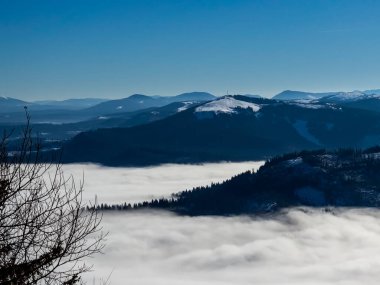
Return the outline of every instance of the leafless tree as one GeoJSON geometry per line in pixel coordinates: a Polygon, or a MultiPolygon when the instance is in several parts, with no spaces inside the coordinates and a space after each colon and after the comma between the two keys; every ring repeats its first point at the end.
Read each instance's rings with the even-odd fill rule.
{"type": "Polygon", "coordinates": [[[65,178],[61,164],[53,163],[48,164],[40,162],[42,152],[40,146],[32,137],[29,114],[27,117],[27,124],[22,134],[21,141],[17,151],[11,153],[8,151],[9,135],[5,134],[0,143],[0,284],[76,284],[81,282],[81,275],[92,268],[85,263],[84,259],[100,251],[103,246],[104,235],[100,226],[101,218],[93,206],[87,207],[82,199],[83,183],[76,185],[72,176],[65,178]]]}

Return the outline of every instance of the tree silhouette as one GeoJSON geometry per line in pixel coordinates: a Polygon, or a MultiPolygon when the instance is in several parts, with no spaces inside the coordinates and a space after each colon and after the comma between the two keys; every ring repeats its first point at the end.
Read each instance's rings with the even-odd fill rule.
{"type": "Polygon", "coordinates": [[[9,152],[7,148],[10,135],[5,133],[0,143],[0,284],[75,284],[81,282],[81,274],[92,268],[84,263],[84,259],[89,256],[100,251],[103,247],[104,235],[100,228],[101,216],[96,212],[95,207],[85,208],[85,203],[82,199],[83,183],[76,185],[72,177],[65,178],[61,165],[54,163],[47,164],[40,162],[42,152],[39,145],[32,137],[29,115],[27,113],[27,123],[22,135],[17,151],[9,152]]]}

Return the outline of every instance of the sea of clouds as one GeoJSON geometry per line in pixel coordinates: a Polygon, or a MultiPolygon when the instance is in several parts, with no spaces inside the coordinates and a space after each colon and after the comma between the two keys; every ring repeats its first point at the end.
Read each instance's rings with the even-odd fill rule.
{"type": "Polygon", "coordinates": [[[380,276],[380,212],[376,210],[352,209],[327,211],[312,209],[291,209],[274,216],[259,217],[183,217],[164,212],[114,213],[105,213],[103,225],[109,232],[105,253],[90,260],[94,265],[94,272],[86,277],[88,281],[104,279],[111,273],[110,284],[116,285],[123,284],[146,285],[151,284],[166,285],[203,284],[211,285],[236,284],[379,284],[380,276]]]}
{"type": "MultiPolygon", "coordinates": [[[[367,209],[329,209],[292,208],[277,214],[258,217],[241,216],[237,217],[188,217],[162,211],[116,212],[105,212],[102,223],[104,230],[109,232],[104,252],[87,261],[94,266],[94,271],[85,275],[85,280],[90,284],[99,284],[100,279],[110,277],[109,284],[114,285],[125,284],[148,285],[155,284],[169,285],[276,284],[379,284],[380,276],[380,211],[367,209]]],[[[95,165],[64,165],[65,173],[72,173],[76,179],[80,179],[84,171],[86,198],[91,199],[97,194],[99,202],[132,202],[165,196],[178,191],[223,180],[248,169],[257,169],[263,162],[248,162],[242,163],[207,164],[203,165],[168,165],[146,168],[112,168],[95,165]]]]}
{"type": "Polygon", "coordinates": [[[154,198],[169,197],[171,194],[198,186],[208,185],[214,182],[220,182],[240,173],[249,170],[256,170],[265,162],[259,161],[259,162],[221,163],[210,163],[195,165],[167,164],[151,167],[107,167],[95,164],[71,164],[63,165],[63,169],[66,176],[71,174],[76,181],[84,180],[84,201],[93,200],[97,196],[98,203],[131,203],[149,200],[154,198]]]}

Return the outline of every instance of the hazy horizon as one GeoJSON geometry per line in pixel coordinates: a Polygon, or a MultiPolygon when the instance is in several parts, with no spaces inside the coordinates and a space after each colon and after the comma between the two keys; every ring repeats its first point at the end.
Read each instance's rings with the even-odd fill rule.
{"type": "Polygon", "coordinates": [[[257,95],[261,96],[265,98],[271,98],[275,96],[284,91],[291,91],[311,93],[316,93],[339,92],[347,92],[360,91],[375,90],[380,89],[380,84],[378,88],[366,88],[359,90],[360,89],[344,90],[321,90],[317,91],[311,90],[303,90],[287,89],[281,90],[273,94],[266,96],[259,94],[255,92],[247,93],[236,93],[230,92],[226,93],[218,94],[213,93],[206,90],[194,90],[184,91],[179,93],[173,94],[145,94],[137,92],[134,92],[130,94],[121,95],[120,97],[112,97],[114,98],[104,96],[92,97],[88,97],[80,96],[76,97],[58,98],[40,97],[42,98],[32,98],[29,100],[18,98],[20,97],[1,96],[5,98],[10,98],[22,100],[32,102],[55,101],[62,101],[76,99],[94,99],[115,100],[127,98],[133,95],[144,95],[153,97],[156,96],[168,97],[172,97],[186,93],[201,92],[209,93],[217,97],[228,95],[257,95]]]}

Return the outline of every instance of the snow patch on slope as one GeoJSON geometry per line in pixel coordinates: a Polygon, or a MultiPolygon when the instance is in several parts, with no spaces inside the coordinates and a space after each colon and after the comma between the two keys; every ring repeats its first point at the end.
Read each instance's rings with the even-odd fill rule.
{"type": "Polygon", "coordinates": [[[325,107],[327,106],[323,105],[308,103],[291,103],[291,105],[295,105],[302,108],[313,109],[322,109],[327,108],[325,107]]]}
{"type": "Polygon", "coordinates": [[[184,105],[183,106],[178,108],[177,111],[177,112],[181,112],[186,110],[195,102],[191,101],[186,101],[184,102],[180,102],[184,105]]]}
{"type": "Polygon", "coordinates": [[[294,159],[290,159],[286,161],[286,164],[289,166],[294,166],[299,165],[303,163],[303,159],[300,157],[298,157],[294,159]]]}
{"type": "Polygon", "coordinates": [[[304,100],[294,100],[296,101],[286,102],[286,103],[290,105],[296,106],[301,108],[314,109],[336,109],[338,108],[334,105],[329,103],[325,104],[317,104],[318,101],[304,100]]]}
{"type": "Polygon", "coordinates": [[[261,106],[256,104],[239,100],[230,97],[226,97],[221,99],[210,102],[196,108],[194,112],[213,112],[217,114],[220,113],[225,113],[230,114],[237,113],[236,109],[240,108],[245,109],[250,109],[254,112],[256,112],[260,110],[261,106]]]}

